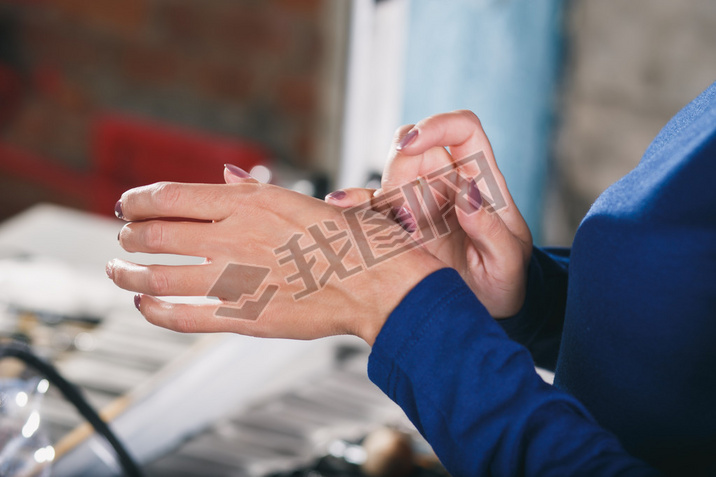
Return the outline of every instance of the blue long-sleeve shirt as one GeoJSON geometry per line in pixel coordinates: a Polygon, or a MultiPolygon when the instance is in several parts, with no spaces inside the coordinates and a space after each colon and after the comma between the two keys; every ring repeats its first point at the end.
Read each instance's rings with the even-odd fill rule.
{"type": "Polygon", "coordinates": [[[517,316],[496,323],[454,270],[443,269],[427,277],[407,295],[390,316],[376,340],[369,362],[369,377],[403,408],[454,476],[558,475],[716,475],[716,82],[663,128],[635,169],[601,195],[582,222],[570,250],[534,250],[529,269],[527,300],[517,316]],[[534,371],[534,364],[556,368],[555,387],[544,384],[534,371]]]}

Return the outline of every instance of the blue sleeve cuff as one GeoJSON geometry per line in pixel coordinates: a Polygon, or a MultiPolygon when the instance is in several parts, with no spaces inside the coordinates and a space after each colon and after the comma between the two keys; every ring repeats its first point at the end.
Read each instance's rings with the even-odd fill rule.
{"type": "MultiPolygon", "coordinates": [[[[488,336],[491,330],[501,335],[502,339],[509,341],[455,269],[444,268],[429,275],[411,290],[389,316],[374,343],[368,364],[368,376],[386,395],[399,404],[413,402],[415,398],[406,387],[399,385],[405,373],[410,373],[416,386],[423,382],[428,387],[433,378],[427,371],[452,359],[448,355],[456,352],[454,340],[449,338],[482,318],[488,326],[485,331],[488,336]]],[[[423,432],[420,416],[416,409],[404,409],[419,430],[423,432]]]]}
{"type": "Polygon", "coordinates": [[[382,356],[388,359],[399,360],[405,349],[409,347],[411,343],[419,339],[423,332],[424,327],[434,319],[440,319],[433,311],[438,307],[442,308],[455,299],[457,294],[464,294],[466,286],[457,271],[451,268],[444,268],[430,274],[411,290],[391,313],[375,341],[372,354],[382,356]],[[401,343],[397,347],[396,343],[401,343]]]}
{"type": "Polygon", "coordinates": [[[516,315],[498,321],[509,337],[528,348],[536,364],[542,368],[555,370],[562,334],[567,292],[569,256],[570,250],[565,248],[542,249],[534,247],[529,266],[526,296],[523,306],[516,315]]]}

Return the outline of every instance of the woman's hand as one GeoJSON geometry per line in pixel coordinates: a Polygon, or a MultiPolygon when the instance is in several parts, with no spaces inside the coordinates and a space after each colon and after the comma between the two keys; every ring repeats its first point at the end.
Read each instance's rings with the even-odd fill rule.
{"type": "Polygon", "coordinates": [[[532,251],[531,235],[506,186],[505,181],[496,164],[491,146],[478,118],[471,111],[456,111],[430,117],[414,125],[402,126],[396,133],[380,189],[374,192],[366,189],[349,189],[328,194],[327,203],[342,207],[349,207],[365,202],[381,203],[381,198],[392,196],[388,201],[393,203],[394,215],[414,236],[426,232],[430,222],[435,223],[436,207],[430,213],[427,204],[436,200],[443,206],[448,201],[457,206],[444,218],[450,232],[423,242],[424,247],[445,264],[457,270],[494,318],[512,317],[523,306],[526,289],[526,270],[532,251]],[[401,188],[405,190],[417,189],[420,200],[405,200],[405,194],[394,194],[390,192],[401,188]],[[460,174],[438,174],[445,179],[437,181],[429,179],[446,168],[460,174]],[[477,159],[484,153],[482,165],[477,159]]]}
{"type": "MultiPolygon", "coordinates": [[[[355,334],[372,344],[388,315],[408,291],[426,276],[444,265],[417,246],[383,263],[366,267],[342,211],[321,201],[278,187],[259,183],[248,176],[225,173],[229,185],[158,183],[125,192],[117,206],[118,216],[129,222],[120,232],[119,242],[129,252],[164,253],[204,257],[204,264],[186,266],[140,265],[117,259],[108,262],[107,274],[119,287],[138,292],[135,303],[148,321],[163,327],[184,332],[213,332],[226,331],[256,336],[309,339],[338,334],[355,334]],[[218,296],[222,301],[201,305],[168,303],[157,296],[218,296]]],[[[394,222],[371,211],[372,219],[386,228],[387,233],[407,235],[394,222]]]]}

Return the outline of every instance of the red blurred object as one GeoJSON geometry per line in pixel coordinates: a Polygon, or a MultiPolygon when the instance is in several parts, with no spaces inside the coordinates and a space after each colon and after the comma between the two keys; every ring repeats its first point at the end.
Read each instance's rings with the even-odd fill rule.
{"type": "Polygon", "coordinates": [[[268,155],[266,150],[255,143],[217,137],[190,130],[126,117],[112,116],[103,116],[96,121],[94,131],[93,162],[100,179],[95,186],[96,211],[106,211],[108,207],[113,210],[114,204],[124,190],[140,185],[161,181],[208,183],[222,182],[223,164],[232,163],[248,171],[258,164],[268,165],[268,155]]]}
{"type": "Polygon", "coordinates": [[[5,125],[11,121],[17,112],[22,101],[24,93],[24,86],[21,77],[17,70],[6,64],[0,62],[0,130],[1,132],[5,125]]]}
{"type": "Polygon", "coordinates": [[[94,121],[91,168],[88,172],[76,171],[13,146],[0,143],[0,170],[25,179],[84,204],[87,210],[106,215],[113,214],[114,205],[124,190],[134,187],[160,181],[223,183],[223,164],[232,163],[248,171],[258,164],[269,166],[269,153],[258,144],[248,141],[223,138],[191,130],[123,116],[105,115],[94,121]]]}

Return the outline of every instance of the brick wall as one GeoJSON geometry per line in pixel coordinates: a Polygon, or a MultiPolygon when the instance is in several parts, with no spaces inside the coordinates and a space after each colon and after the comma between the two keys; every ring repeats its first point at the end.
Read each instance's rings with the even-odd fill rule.
{"type": "MultiPolygon", "coordinates": [[[[0,140],[39,154],[48,159],[79,170],[89,167],[90,122],[100,112],[119,111],[232,137],[251,138],[267,146],[278,159],[302,166],[322,166],[326,149],[320,142],[326,124],[337,122],[336,108],[326,108],[321,93],[334,43],[325,16],[331,6],[329,0],[37,0],[18,2],[0,0],[0,14],[16,26],[18,61],[22,67],[25,90],[19,110],[0,131],[0,140]]],[[[28,193],[11,195],[13,180],[0,171],[0,216],[6,216],[23,204],[7,205],[28,193]]]]}

